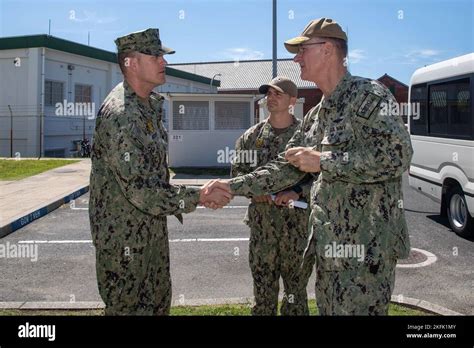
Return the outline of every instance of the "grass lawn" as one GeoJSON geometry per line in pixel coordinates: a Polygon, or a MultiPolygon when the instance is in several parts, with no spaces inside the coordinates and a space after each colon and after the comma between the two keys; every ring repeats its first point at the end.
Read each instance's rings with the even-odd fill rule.
{"type": "MultiPolygon", "coordinates": [[[[248,316],[251,314],[250,305],[246,304],[231,304],[227,305],[188,306],[179,306],[171,308],[171,316],[248,316]]],[[[104,315],[104,311],[102,309],[94,310],[24,310],[2,309],[0,312],[0,316],[15,316],[30,315],[34,316],[41,315],[46,315],[81,316],[100,316],[104,315]]],[[[410,316],[416,315],[425,316],[434,314],[406,307],[391,303],[389,309],[389,315],[394,316],[410,316]]],[[[315,300],[310,300],[309,303],[311,315],[318,315],[315,300]]]]}
{"type": "Polygon", "coordinates": [[[212,167],[200,168],[202,167],[180,167],[176,168],[170,168],[170,173],[173,174],[178,174],[201,175],[209,175],[222,177],[226,177],[230,175],[230,168],[212,167]]]}
{"type": "Polygon", "coordinates": [[[61,159],[41,160],[36,160],[32,159],[22,160],[0,159],[0,180],[18,180],[50,170],[59,167],[78,162],[78,160],[65,160],[61,159]]]}

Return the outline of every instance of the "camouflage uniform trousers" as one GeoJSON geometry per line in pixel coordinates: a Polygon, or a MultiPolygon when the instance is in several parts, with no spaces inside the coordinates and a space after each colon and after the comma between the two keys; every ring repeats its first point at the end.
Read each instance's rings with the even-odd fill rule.
{"type": "Polygon", "coordinates": [[[353,267],[346,269],[341,269],[329,270],[324,264],[325,260],[318,255],[316,262],[316,281],[315,290],[318,309],[320,315],[359,315],[363,316],[378,315],[388,315],[388,308],[395,281],[395,275],[396,259],[381,261],[375,267],[362,264],[358,267],[353,267]]]}
{"type": "Polygon", "coordinates": [[[170,311],[172,293],[171,286],[169,248],[168,234],[166,224],[166,217],[160,217],[159,222],[154,224],[150,239],[145,243],[135,244],[131,243],[125,247],[105,248],[96,248],[96,268],[99,293],[106,306],[105,315],[168,315],[170,311]]]}
{"type": "Polygon", "coordinates": [[[250,227],[249,262],[253,279],[255,303],[252,309],[252,315],[277,315],[278,300],[280,281],[280,275],[283,281],[284,292],[280,315],[309,315],[306,289],[312,270],[312,263],[302,269],[303,253],[307,244],[308,232],[308,213],[306,209],[279,207],[265,203],[253,203],[249,206],[247,223],[250,227]]]}

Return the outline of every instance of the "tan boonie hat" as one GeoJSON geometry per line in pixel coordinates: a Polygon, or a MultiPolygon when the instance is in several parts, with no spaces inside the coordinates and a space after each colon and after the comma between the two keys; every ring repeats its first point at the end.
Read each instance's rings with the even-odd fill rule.
{"type": "Polygon", "coordinates": [[[301,35],[292,39],[286,41],[284,44],[287,50],[291,53],[297,54],[299,49],[298,46],[311,39],[316,37],[320,37],[335,38],[345,40],[347,43],[347,35],[337,23],[331,19],[327,18],[319,18],[321,19],[316,19],[310,22],[303,31],[301,35]]]}
{"type": "Polygon", "coordinates": [[[115,41],[117,47],[118,53],[134,51],[149,55],[159,56],[166,54],[173,54],[176,52],[169,48],[162,45],[159,35],[159,29],[152,28],[141,31],[134,32],[118,38],[115,41]]]}
{"type": "Polygon", "coordinates": [[[265,84],[259,87],[259,91],[262,95],[267,93],[269,88],[271,87],[282,93],[286,93],[293,97],[296,97],[298,92],[297,85],[288,78],[284,76],[277,76],[267,84],[265,84]]]}

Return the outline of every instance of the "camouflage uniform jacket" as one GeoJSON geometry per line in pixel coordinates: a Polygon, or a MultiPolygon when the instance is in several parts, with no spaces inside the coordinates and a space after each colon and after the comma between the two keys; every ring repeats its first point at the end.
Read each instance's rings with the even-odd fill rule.
{"type": "MultiPolygon", "coordinates": [[[[237,140],[235,148],[237,155],[231,169],[231,176],[234,177],[250,173],[259,167],[264,165],[277,157],[280,153],[284,152],[287,144],[302,121],[296,118],[292,114],[293,123],[280,134],[276,134],[267,119],[257,124],[250,128],[237,140]],[[241,151],[255,151],[256,156],[254,156],[256,163],[251,163],[248,161],[238,161],[239,158],[251,157],[249,156],[237,156],[241,151]]],[[[296,217],[288,207],[281,207],[264,203],[261,204],[251,203],[244,220],[248,224],[255,222],[249,217],[254,217],[257,215],[268,217],[271,213],[284,214],[286,218],[296,217]]],[[[312,177],[308,175],[310,182],[306,181],[299,184],[301,191],[299,201],[308,201],[312,177]]]]}
{"type": "Polygon", "coordinates": [[[92,234],[95,244],[104,248],[116,248],[125,245],[146,244],[150,237],[149,233],[160,233],[160,229],[166,229],[166,215],[175,215],[182,222],[181,213],[187,213],[195,210],[199,200],[199,189],[180,185],[171,185],[167,159],[168,136],[161,121],[163,98],[154,92],[149,96],[150,106],[142,104],[131,87],[125,81],[116,86],[107,97],[101,107],[98,114],[92,152],[92,168],[90,182],[90,217],[92,234]]]}
{"type": "MultiPolygon", "coordinates": [[[[365,262],[370,268],[383,260],[408,257],[409,240],[403,207],[402,186],[402,173],[408,169],[413,153],[409,135],[400,116],[384,115],[383,103],[396,102],[388,90],[376,81],[353,76],[347,72],[327,99],[323,98],[321,102],[306,115],[303,122],[288,144],[288,148],[296,146],[310,147],[321,152],[321,173],[313,174],[316,179],[311,190],[312,224],[310,254],[315,251],[319,256],[324,255],[325,246],[335,243],[339,245],[365,245],[365,262]]],[[[252,194],[259,195],[284,189],[290,187],[300,180],[305,174],[280,157],[254,172],[231,180],[231,188],[235,194],[245,195],[252,194]]],[[[357,267],[357,258],[332,258],[325,260],[324,268],[335,270],[357,267]]]]}

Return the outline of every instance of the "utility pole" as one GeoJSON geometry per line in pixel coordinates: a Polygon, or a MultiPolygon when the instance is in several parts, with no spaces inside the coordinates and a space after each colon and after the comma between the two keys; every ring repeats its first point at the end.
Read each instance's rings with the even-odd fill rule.
{"type": "Polygon", "coordinates": [[[13,115],[12,110],[10,105],[8,105],[8,109],[9,107],[11,117],[10,118],[11,122],[10,123],[10,157],[13,158],[13,115]]]}
{"type": "Polygon", "coordinates": [[[277,0],[273,0],[273,28],[272,32],[273,38],[273,50],[272,69],[272,78],[275,78],[277,75],[277,0]]]}

